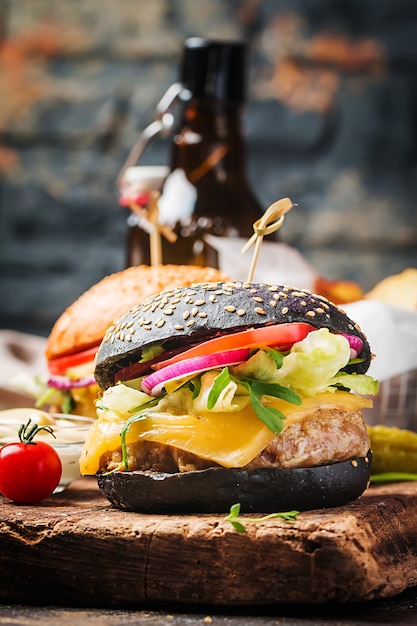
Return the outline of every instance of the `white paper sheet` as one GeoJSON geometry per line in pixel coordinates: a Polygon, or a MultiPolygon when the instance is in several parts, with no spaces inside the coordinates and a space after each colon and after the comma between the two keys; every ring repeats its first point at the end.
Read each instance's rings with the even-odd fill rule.
{"type": "MultiPolygon", "coordinates": [[[[262,282],[276,284],[287,284],[301,288],[312,289],[317,275],[315,271],[303,256],[294,248],[282,243],[263,241],[257,261],[253,277],[253,282],[262,282]]],[[[251,267],[254,249],[253,245],[243,256],[241,249],[248,240],[241,238],[225,238],[208,235],[204,238],[218,252],[220,269],[236,280],[246,281],[251,267]]]]}
{"type": "Polygon", "coordinates": [[[349,316],[358,323],[367,337],[375,356],[367,373],[377,378],[380,382],[417,368],[417,312],[409,311],[398,307],[375,301],[360,301],[344,305],[344,309],[349,316]]]}

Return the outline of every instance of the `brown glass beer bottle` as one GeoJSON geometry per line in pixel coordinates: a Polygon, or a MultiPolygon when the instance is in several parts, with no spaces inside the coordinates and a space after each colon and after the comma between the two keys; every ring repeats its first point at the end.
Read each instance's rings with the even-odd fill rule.
{"type": "MultiPolygon", "coordinates": [[[[178,95],[170,148],[169,174],[166,180],[158,203],[160,221],[170,226],[178,236],[176,243],[171,243],[162,238],[162,257],[164,263],[189,264],[218,266],[216,250],[204,240],[207,234],[222,237],[250,237],[253,232],[253,223],[264,213],[247,179],[246,150],[242,118],[246,97],[247,48],[243,41],[221,41],[192,37],[185,41],[180,73],[181,88],[178,95]]],[[[129,245],[129,264],[150,263],[149,235],[143,231],[131,233],[129,245]]]]}

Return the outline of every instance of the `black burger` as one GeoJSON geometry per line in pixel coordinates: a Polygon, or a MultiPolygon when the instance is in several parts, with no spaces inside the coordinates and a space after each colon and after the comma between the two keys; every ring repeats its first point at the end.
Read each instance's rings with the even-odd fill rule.
{"type": "Polygon", "coordinates": [[[367,487],[371,470],[370,443],[361,410],[372,405],[369,395],[375,395],[379,384],[366,374],[371,360],[370,346],[360,328],[345,313],[323,297],[294,287],[242,282],[208,282],[163,291],[132,308],[107,330],[97,354],[94,376],[103,393],[97,401],[97,417],[85,445],[80,462],[82,475],[97,475],[100,488],[114,505],[135,511],[153,513],[227,512],[233,504],[240,503],[242,512],[262,512],[317,509],[343,505],[359,497],[367,487]]]}

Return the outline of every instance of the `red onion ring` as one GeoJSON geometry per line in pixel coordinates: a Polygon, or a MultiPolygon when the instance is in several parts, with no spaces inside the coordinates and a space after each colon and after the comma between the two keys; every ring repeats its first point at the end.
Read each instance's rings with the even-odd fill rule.
{"type": "Polygon", "coordinates": [[[183,378],[184,377],[219,367],[236,364],[245,361],[249,358],[250,352],[250,348],[244,348],[190,358],[167,366],[156,371],[142,380],[141,387],[144,392],[152,396],[157,396],[161,394],[164,386],[167,382],[183,378]]]}
{"type": "Polygon", "coordinates": [[[351,358],[356,358],[361,351],[363,347],[363,342],[358,336],[354,335],[347,334],[341,333],[342,336],[346,338],[349,343],[349,345],[351,349],[351,358]]]}
{"type": "Polygon", "coordinates": [[[79,379],[72,379],[68,377],[64,376],[52,376],[49,378],[47,383],[49,387],[52,387],[61,390],[70,390],[74,388],[79,388],[91,386],[96,384],[95,378],[92,374],[91,376],[86,376],[79,379]]]}

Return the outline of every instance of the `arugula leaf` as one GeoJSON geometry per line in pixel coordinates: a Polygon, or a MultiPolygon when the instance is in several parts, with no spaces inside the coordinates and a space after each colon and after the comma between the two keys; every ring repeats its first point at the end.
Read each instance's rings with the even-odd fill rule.
{"type": "Polygon", "coordinates": [[[371,474],[370,480],[371,484],[375,484],[395,482],[410,481],[417,481],[417,473],[397,472],[385,472],[379,473],[371,474]]]}
{"type": "Polygon", "coordinates": [[[134,415],[126,421],[124,425],[120,434],[121,439],[122,459],[121,465],[125,467],[126,471],[128,468],[127,450],[126,441],[126,436],[129,431],[129,428],[132,423],[145,420],[147,418],[147,414],[142,412],[134,415]]]}
{"type": "Polygon", "coordinates": [[[159,403],[161,399],[167,395],[166,391],[163,394],[157,397],[153,398],[147,402],[139,406],[132,408],[127,411],[130,413],[136,413],[140,410],[152,407],[159,403]]]}
{"type": "Polygon", "coordinates": [[[263,395],[276,397],[298,406],[302,404],[302,399],[295,391],[278,383],[267,383],[257,380],[245,378],[242,380],[248,383],[259,395],[263,395]]]}
{"type": "Polygon", "coordinates": [[[262,350],[266,352],[274,361],[278,370],[281,368],[283,364],[284,354],[272,348],[268,347],[262,347],[262,350]]]}
{"type": "Polygon", "coordinates": [[[201,376],[198,376],[187,382],[188,387],[192,392],[192,400],[195,400],[198,396],[200,392],[201,388],[201,376]]]}
{"type": "Polygon", "coordinates": [[[278,434],[283,430],[283,421],[286,416],[280,411],[272,407],[264,406],[261,402],[261,395],[251,385],[247,385],[249,392],[251,404],[257,416],[273,433],[278,434]]]}
{"type": "Polygon", "coordinates": [[[75,409],[76,405],[76,403],[70,390],[64,390],[63,393],[63,399],[61,409],[63,414],[69,414],[75,409]]]}
{"type": "Polygon", "coordinates": [[[228,368],[226,366],[221,372],[214,380],[213,384],[210,390],[207,401],[207,407],[210,411],[213,409],[222,392],[227,386],[231,381],[228,368]]]}
{"type": "Polygon", "coordinates": [[[245,378],[241,380],[235,380],[235,382],[239,382],[246,387],[249,392],[250,400],[256,415],[273,433],[278,434],[283,430],[283,421],[286,417],[282,412],[275,408],[263,405],[260,398],[265,395],[279,398],[296,405],[302,405],[302,398],[294,391],[277,383],[267,383],[249,378],[245,378]]]}
{"type": "Polygon", "coordinates": [[[229,513],[225,520],[231,523],[231,524],[236,531],[242,533],[246,533],[247,531],[243,523],[238,519],[244,520],[245,523],[257,523],[269,520],[275,518],[280,518],[286,521],[292,521],[296,519],[299,511],[295,510],[284,512],[273,513],[256,518],[240,518],[240,511],[241,507],[240,502],[231,506],[229,513]]]}

